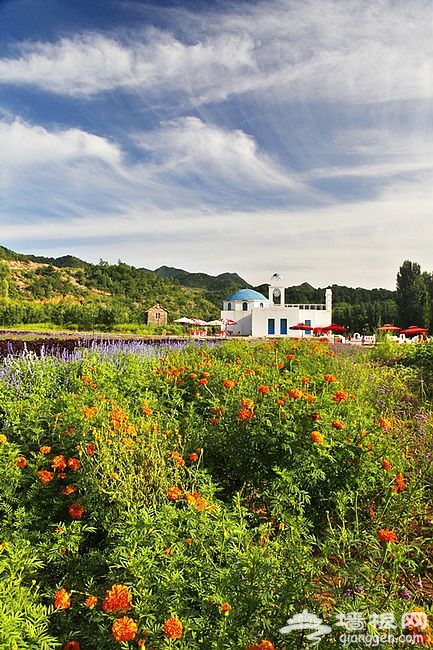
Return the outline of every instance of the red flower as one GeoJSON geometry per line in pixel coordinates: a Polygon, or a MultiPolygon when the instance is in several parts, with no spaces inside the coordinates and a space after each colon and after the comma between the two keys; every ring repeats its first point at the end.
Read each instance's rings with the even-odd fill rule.
{"type": "Polygon", "coordinates": [[[68,512],[70,517],[75,520],[80,519],[84,513],[84,509],[82,505],[77,503],[76,503],[69,505],[68,512]]]}
{"type": "Polygon", "coordinates": [[[253,417],[253,413],[251,409],[245,408],[243,408],[238,411],[238,417],[239,419],[244,421],[249,420],[253,417]]]}
{"type": "Polygon", "coordinates": [[[53,469],[63,470],[66,468],[67,464],[66,459],[64,455],[56,455],[52,460],[51,465],[53,469]]]}
{"type": "Polygon", "coordinates": [[[406,486],[405,482],[404,481],[403,475],[399,473],[399,474],[396,475],[395,480],[394,478],[396,484],[391,487],[392,491],[397,492],[401,492],[405,490],[406,486]]]}
{"type": "Polygon", "coordinates": [[[67,642],[63,649],[64,650],[80,650],[80,644],[78,643],[79,642],[74,640],[72,641],[67,642]]]}
{"type": "Polygon", "coordinates": [[[27,461],[25,457],[23,456],[18,456],[16,459],[16,465],[18,468],[22,468],[26,467],[27,463],[27,461]]]}
{"type": "Polygon", "coordinates": [[[303,391],[300,389],[292,388],[294,389],[290,389],[288,393],[288,396],[293,399],[298,399],[302,398],[303,394],[303,391]]]}
{"type": "Polygon", "coordinates": [[[96,604],[98,600],[99,599],[95,596],[90,596],[86,598],[85,603],[90,609],[93,609],[96,604]]]}
{"type": "Polygon", "coordinates": [[[391,471],[390,470],[392,467],[391,463],[386,459],[382,459],[381,463],[383,468],[387,471],[391,471]]]}
{"type": "Polygon", "coordinates": [[[347,401],[348,397],[348,393],[344,391],[336,391],[336,392],[332,398],[334,402],[338,403],[342,401],[347,401]]]}
{"type": "Polygon", "coordinates": [[[314,443],[319,444],[323,444],[324,440],[324,437],[322,433],[318,431],[315,431],[311,432],[310,436],[314,443]]]}
{"type": "Polygon", "coordinates": [[[39,470],[38,473],[39,478],[42,483],[48,483],[52,481],[54,477],[53,473],[47,470],[39,470]]]}
{"type": "Polygon", "coordinates": [[[173,617],[166,620],[163,625],[163,630],[166,635],[168,639],[181,639],[183,631],[183,626],[180,620],[176,617],[173,617]]]}
{"type": "Polygon", "coordinates": [[[80,469],[81,465],[81,462],[76,458],[69,458],[67,462],[67,466],[71,469],[76,470],[80,469]]]}
{"type": "Polygon", "coordinates": [[[116,641],[119,642],[130,641],[134,640],[138,630],[138,627],[135,621],[129,617],[125,616],[115,620],[112,625],[112,634],[116,641]]]}
{"type": "Polygon", "coordinates": [[[332,420],[332,427],[333,427],[339,430],[343,430],[345,428],[345,424],[343,422],[338,420],[334,420],[333,422],[332,420]]]}
{"type": "Polygon", "coordinates": [[[265,385],[259,385],[258,388],[258,392],[262,394],[269,394],[270,389],[269,386],[265,385]]]}
{"type": "Polygon", "coordinates": [[[182,495],[182,491],[180,488],[176,487],[170,487],[167,492],[167,496],[169,500],[174,501],[178,500],[181,496],[182,495]]]}
{"type": "Polygon", "coordinates": [[[228,380],[224,380],[223,384],[224,388],[229,389],[231,389],[235,387],[236,386],[236,382],[235,380],[227,379],[228,380]]]}
{"type": "Polygon", "coordinates": [[[397,541],[397,537],[396,533],[388,529],[380,529],[377,534],[380,540],[386,543],[394,543],[397,541]]]}
{"type": "Polygon", "coordinates": [[[68,593],[66,589],[63,588],[55,592],[54,598],[54,602],[55,608],[62,609],[66,609],[70,608],[71,604],[70,594],[68,593]]]}
{"type": "Polygon", "coordinates": [[[189,459],[192,463],[193,462],[197,461],[199,457],[197,453],[194,452],[189,455],[189,459]]]}
{"type": "Polygon", "coordinates": [[[107,591],[102,604],[102,610],[105,612],[110,612],[121,611],[126,612],[130,610],[132,606],[132,597],[127,586],[120,584],[114,584],[111,589],[107,591]]]}
{"type": "Polygon", "coordinates": [[[41,446],[39,450],[39,453],[42,454],[47,455],[45,454],[50,454],[52,449],[51,446],[43,445],[45,446],[41,446]]]}
{"type": "Polygon", "coordinates": [[[329,383],[334,383],[336,381],[336,377],[334,375],[330,374],[326,374],[324,377],[325,381],[327,381],[329,383]]]}

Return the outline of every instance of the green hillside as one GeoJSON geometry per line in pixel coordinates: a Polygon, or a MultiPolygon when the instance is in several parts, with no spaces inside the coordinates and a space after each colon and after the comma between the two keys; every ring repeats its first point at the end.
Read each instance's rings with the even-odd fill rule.
{"type": "MultiPolygon", "coordinates": [[[[239,288],[255,288],[267,296],[268,284],[253,287],[236,273],[224,273],[214,276],[203,273],[193,273],[164,265],[154,271],[144,268],[137,268],[120,261],[114,265],[102,260],[96,265],[70,255],[53,258],[22,254],[0,246],[0,327],[31,323],[52,323],[58,326],[78,329],[99,328],[111,330],[122,327],[126,329],[144,325],[146,309],[159,302],[169,313],[169,323],[184,315],[209,320],[218,318],[223,300],[239,288]]],[[[333,285],[333,316],[335,321],[344,325],[351,331],[371,331],[380,323],[397,321],[398,313],[395,292],[384,289],[364,289],[333,285]]],[[[315,288],[306,282],[300,285],[287,287],[285,291],[285,304],[320,303],[324,301],[325,288],[315,288]]]]}

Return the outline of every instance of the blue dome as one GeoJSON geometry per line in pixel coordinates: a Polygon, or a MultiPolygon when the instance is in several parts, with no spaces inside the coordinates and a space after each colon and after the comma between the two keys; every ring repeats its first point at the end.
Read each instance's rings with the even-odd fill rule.
{"type": "Polygon", "coordinates": [[[248,301],[254,301],[258,300],[263,301],[267,301],[268,299],[260,293],[254,290],[250,289],[241,289],[230,295],[225,301],[233,301],[237,300],[248,301]]]}

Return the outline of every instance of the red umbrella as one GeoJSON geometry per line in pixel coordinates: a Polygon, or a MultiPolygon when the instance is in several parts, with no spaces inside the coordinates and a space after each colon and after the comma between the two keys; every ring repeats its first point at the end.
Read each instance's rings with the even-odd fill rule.
{"type": "Polygon", "coordinates": [[[413,325],[414,326],[411,326],[406,329],[400,331],[400,334],[404,334],[407,336],[413,336],[421,334],[425,334],[428,333],[428,329],[413,325]]]}
{"type": "Polygon", "coordinates": [[[293,330],[297,330],[308,331],[313,329],[311,325],[308,325],[302,322],[295,325],[289,327],[289,329],[293,330]]]}
{"type": "Polygon", "coordinates": [[[401,328],[398,327],[390,323],[388,323],[378,328],[378,331],[386,332],[390,332],[394,331],[395,332],[400,331],[401,328]]]}
{"type": "Polygon", "coordinates": [[[344,332],[346,328],[344,326],[337,324],[331,323],[331,324],[323,328],[324,331],[336,333],[340,333],[344,332]]]}

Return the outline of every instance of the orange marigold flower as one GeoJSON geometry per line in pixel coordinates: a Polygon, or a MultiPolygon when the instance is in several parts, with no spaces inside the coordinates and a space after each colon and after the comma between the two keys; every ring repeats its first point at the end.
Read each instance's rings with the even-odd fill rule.
{"type": "Polygon", "coordinates": [[[52,468],[54,469],[63,470],[67,467],[67,463],[66,459],[64,455],[57,455],[52,459],[51,464],[52,468]]]}
{"type": "Polygon", "coordinates": [[[51,446],[45,445],[43,446],[41,446],[39,450],[39,453],[46,455],[46,454],[50,454],[52,449],[51,446]]]}
{"type": "Polygon", "coordinates": [[[163,630],[167,638],[172,640],[179,639],[182,637],[183,630],[183,626],[180,620],[176,617],[171,617],[164,622],[163,626],[163,630]]]}
{"type": "Polygon", "coordinates": [[[193,452],[194,453],[189,454],[189,459],[192,463],[193,462],[197,461],[199,457],[197,453],[193,452]]]}
{"type": "Polygon", "coordinates": [[[236,380],[226,379],[223,383],[224,388],[229,389],[231,389],[235,387],[236,385],[236,380]]]}
{"type": "Polygon", "coordinates": [[[304,384],[308,384],[309,382],[309,378],[305,376],[302,376],[301,378],[301,382],[304,384]]]}
{"type": "Polygon", "coordinates": [[[254,400],[253,400],[249,398],[242,398],[241,401],[242,408],[253,409],[254,405],[255,405],[254,400]]]}
{"type": "Polygon", "coordinates": [[[52,481],[54,477],[53,473],[47,470],[39,470],[38,473],[39,478],[42,483],[48,483],[52,481]]]}
{"type": "Polygon", "coordinates": [[[79,460],[79,459],[72,457],[67,460],[67,466],[71,469],[76,470],[80,469],[81,465],[81,463],[79,460]]]}
{"type": "Polygon", "coordinates": [[[336,391],[333,397],[332,396],[333,401],[338,403],[342,401],[347,401],[348,397],[348,393],[345,391],[336,391]]]}
{"type": "Polygon", "coordinates": [[[345,426],[344,422],[337,420],[333,420],[332,423],[332,427],[333,427],[339,430],[343,430],[345,427],[345,426]]]}
{"type": "Polygon", "coordinates": [[[288,391],[288,396],[293,399],[301,399],[303,395],[303,391],[300,389],[293,388],[288,391]]]}
{"type": "Polygon", "coordinates": [[[382,428],[386,430],[390,430],[392,427],[391,421],[388,419],[384,418],[380,417],[382,418],[379,418],[379,423],[382,428]]]}
{"type": "Polygon", "coordinates": [[[321,414],[316,412],[313,412],[311,415],[311,419],[314,421],[318,421],[321,420],[321,414]]]}
{"type": "Polygon", "coordinates": [[[293,354],[287,354],[286,356],[289,361],[292,361],[294,359],[295,355],[293,354]]]}
{"type": "Polygon", "coordinates": [[[372,521],[375,518],[376,514],[373,507],[370,507],[369,510],[369,517],[372,521]]]}
{"type": "Polygon", "coordinates": [[[216,425],[218,422],[218,418],[214,417],[212,417],[210,422],[212,425],[216,425]]]}
{"type": "Polygon", "coordinates": [[[277,405],[282,406],[286,405],[285,404],[285,400],[281,398],[280,398],[276,400],[277,405]]]}
{"type": "Polygon", "coordinates": [[[250,368],[245,370],[245,375],[251,375],[255,374],[255,373],[254,369],[250,368]]]}
{"type": "Polygon", "coordinates": [[[77,503],[75,503],[70,505],[68,509],[68,513],[71,518],[75,520],[80,519],[84,513],[84,509],[82,505],[77,503]]]}
{"type": "Polygon", "coordinates": [[[135,619],[125,616],[115,620],[112,625],[112,634],[116,641],[120,643],[121,642],[130,641],[134,640],[138,630],[138,626],[134,620],[135,619]]]}
{"type": "Polygon", "coordinates": [[[318,431],[314,431],[310,433],[310,436],[314,443],[319,444],[323,444],[324,441],[324,437],[322,433],[318,431]]]}
{"type": "Polygon", "coordinates": [[[62,493],[63,493],[63,495],[67,496],[75,492],[75,487],[71,485],[70,485],[66,487],[65,487],[62,493]]]}
{"type": "Polygon", "coordinates": [[[22,468],[26,467],[27,463],[27,461],[25,457],[23,456],[18,456],[16,459],[16,465],[18,468],[22,468]]]}
{"type": "Polygon", "coordinates": [[[395,492],[401,492],[405,490],[406,489],[406,485],[404,481],[403,475],[401,473],[397,474],[394,480],[395,480],[396,485],[394,485],[390,488],[395,492]]]}
{"type": "Polygon", "coordinates": [[[54,597],[54,602],[55,608],[62,609],[67,609],[71,607],[71,602],[70,595],[65,588],[63,588],[55,592],[54,597]]]}
{"type": "Polygon", "coordinates": [[[220,606],[220,612],[226,616],[228,616],[231,609],[232,609],[230,604],[226,602],[223,602],[220,606]]]}
{"type": "Polygon", "coordinates": [[[259,642],[258,641],[253,644],[254,645],[248,646],[247,646],[246,650],[275,650],[274,644],[269,640],[263,640],[259,642]]]}
{"type": "Polygon", "coordinates": [[[181,496],[182,495],[182,491],[180,488],[176,487],[170,487],[167,492],[167,496],[169,500],[174,501],[178,500],[181,496]]]}
{"type": "Polygon", "coordinates": [[[326,382],[331,383],[337,382],[336,381],[336,377],[332,374],[325,374],[324,378],[326,382]]]}
{"type": "Polygon", "coordinates": [[[238,418],[244,421],[249,420],[253,417],[253,413],[251,409],[245,408],[243,408],[238,411],[238,418]]]}
{"type": "Polygon", "coordinates": [[[201,378],[198,382],[199,385],[207,385],[208,381],[206,378],[201,378]]]}
{"type": "Polygon", "coordinates": [[[96,445],[92,443],[88,443],[85,447],[86,454],[89,456],[94,456],[95,451],[96,449],[96,445]]]}
{"type": "Polygon", "coordinates": [[[192,538],[186,538],[185,543],[189,546],[191,545],[193,541],[192,538]]]}
{"type": "Polygon", "coordinates": [[[85,601],[86,606],[90,608],[91,609],[93,609],[96,604],[98,600],[99,599],[95,596],[91,595],[92,596],[87,597],[85,601]]]}
{"type": "Polygon", "coordinates": [[[262,394],[269,394],[270,389],[269,386],[265,385],[259,385],[258,388],[258,392],[262,394]]]}
{"type": "Polygon", "coordinates": [[[78,641],[73,640],[68,642],[67,642],[63,649],[64,650],[80,650],[80,645],[78,641]]]}
{"type": "Polygon", "coordinates": [[[94,418],[97,412],[97,407],[93,406],[94,407],[84,407],[83,412],[83,416],[88,419],[90,419],[94,418]]]}
{"type": "Polygon", "coordinates": [[[3,434],[0,434],[0,444],[5,444],[7,441],[7,436],[3,434]]]}
{"type": "Polygon", "coordinates": [[[143,404],[141,408],[142,412],[145,416],[148,416],[152,414],[153,413],[153,409],[152,409],[146,405],[143,404]]]}
{"type": "Polygon", "coordinates": [[[391,463],[385,457],[381,462],[382,466],[386,471],[390,471],[390,470],[392,467],[391,463]]]}
{"type": "Polygon", "coordinates": [[[132,597],[127,586],[122,584],[115,584],[107,591],[102,604],[102,610],[105,612],[110,612],[121,611],[126,612],[130,610],[132,606],[132,597]]]}
{"type": "Polygon", "coordinates": [[[397,540],[397,536],[395,532],[391,530],[387,529],[380,529],[377,534],[380,540],[386,543],[395,543],[397,540]]]}

